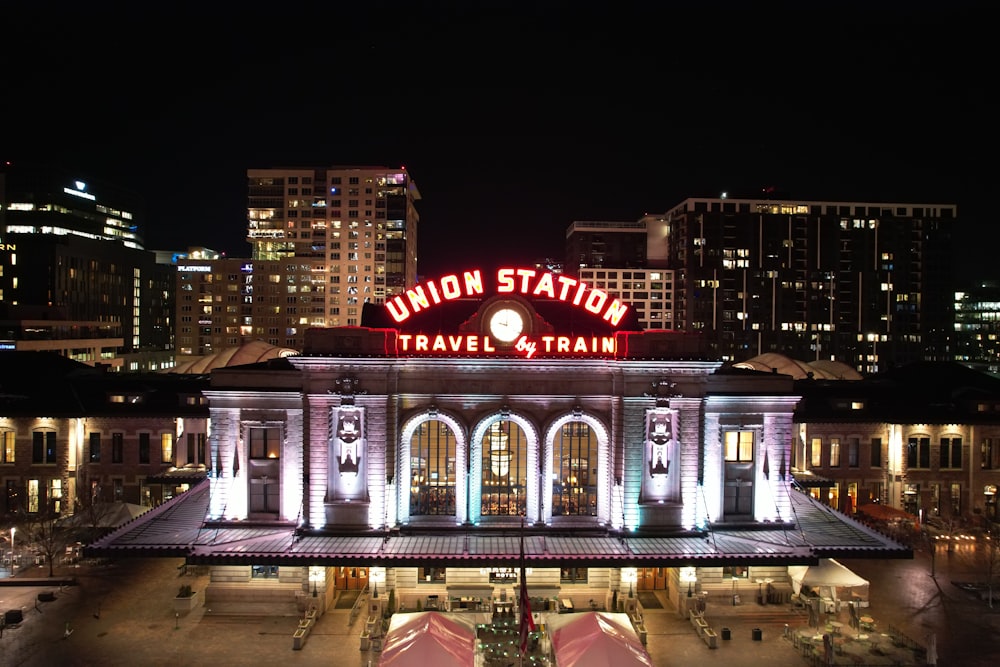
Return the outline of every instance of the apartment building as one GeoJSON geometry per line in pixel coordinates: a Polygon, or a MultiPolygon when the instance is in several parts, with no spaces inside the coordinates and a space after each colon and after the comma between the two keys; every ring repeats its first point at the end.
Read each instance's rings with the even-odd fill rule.
{"type": "Polygon", "coordinates": [[[309,324],[313,326],[358,326],[364,303],[380,304],[416,282],[418,215],[414,204],[421,198],[415,183],[404,168],[349,166],[320,168],[248,169],[248,241],[251,245],[255,276],[260,276],[258,262],[273,262],[281,277],[264,280],[283,283],[289,299],[298,294],[299,276],[310,276],[303,286],[310,294],[309,324]]]}
{"type": "Polygon", "coordinates": [[[874,373],[912,361],[950,359],[953,331],[952,229],[958,218],[954,204],[850,202],[717,198],[689,198],[659,216],[667,224],[664,239],[666,266],[675,271],[675,327],[682,330],[704,332],[720,359],[738,360],[772,352],[803,360],[831,359],[847,363],[862,373],[874,373]]]}
{"type": "Polygon", "coordinates": [[[1000,283],[993,281],[983,281],[966,289],[957,291],[955,295],[955,361],[995,375],[1000,374],[1000,283]]]}
{"type": "Polygon", "coordinates": [[[636,222],[611,221],[575,221],[567,228],[565,272],[585,282],[629,302],[634,309],[640,328],[651,330],[673,329],[674,274],[656,254],[656,250],[661,247],[665,225],[662,220],[647,216],[636,222]]]}

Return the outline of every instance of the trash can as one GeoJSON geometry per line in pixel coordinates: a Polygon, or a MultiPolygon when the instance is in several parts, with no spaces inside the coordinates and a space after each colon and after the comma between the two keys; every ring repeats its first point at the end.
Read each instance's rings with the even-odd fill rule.
{"type": "Polygon", "coordinates": [[[727,627],[722,627],[721,630],[721,636],[722,640],[731,640],[731,630],[727,627]]]}
{"type": "Polygon", "coordinates": [[[752,628],[752,641],[762,641],[762,630],[759,628],[752,628]]]}

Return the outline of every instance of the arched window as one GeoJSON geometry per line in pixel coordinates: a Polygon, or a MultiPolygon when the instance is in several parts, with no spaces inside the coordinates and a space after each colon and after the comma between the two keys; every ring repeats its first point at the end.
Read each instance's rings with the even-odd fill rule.
{"type": "Polygon", "coordinates": [[[418,425],[414,431],[410,441],[410,515],[454,515],[456,511],[456,443],[454,435],[447,424],[439,420],[430,420],[418,425]]]}
{"type": "Polygon", "coordinates": [[[514,422],[507,419],[492,423],[483,436],[482,447],[481,514],[485,516],[494,515],[526,515],[527,493],[527,440],[523,430],[514,422]]]}
{"type": "Polygon", "coordinates": [[[553,516],[597,516],[597,476],[598,442],[590,426],[583,422],[567,422],[561,426],[553,441],[552,454],[552,512],[553,516]]]}

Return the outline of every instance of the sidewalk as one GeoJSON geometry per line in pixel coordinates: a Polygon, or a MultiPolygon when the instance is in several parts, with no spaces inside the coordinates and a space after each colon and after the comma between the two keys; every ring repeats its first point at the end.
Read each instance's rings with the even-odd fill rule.
{"type": "MultiPolygon", "coordinates": [[[[36,667],[63,666],[206,665],[219,666],[261,664],[344,667],[378,665],[378,652],[360,650],[360,635],[364,620],[360,616],[349,626],[350,610],[332,609],[319,620],[302,650],[292,650],[292,637],[299,618],[232,615],[216,615],[203,606],[176,617],[172,609],[173,596],[181,582],[203,591],[206,577],[179,576],[174,559],[142,559],[99,568],[77,575],[78,585],[63,589],[53,602],[45,603],[35,612],[30,596],[40,588],[24,588],[27,607],[21,628],[7,629],[0,643],[4,651],[2,663],[36,667]],[[68,623],[73,634],[64,639],[68,623]]],[[[781,666],[799,661],[789,641],[782,639],[784,624],[797,618],[787,606],[756,609],[747,604],[736,608],[720,609],[717,616],[710,605],[707,615],[714,627],[730,627],[731,640],[719,642],[719,649],[708,649],[687,620],[679,618],[673,609],[646,610],[647,648],[656,666],[706,664],[781,666]],[[752,628],[761,628],[761,641],[752,639],[752,628]]]]}
{"type": "MultiPolygon", "coordinates": [[[[250,615],[214,614],[203,606],[176,616],[171,602],[180,584],[191,584],[195,590],[204,590],[207,576],[178,576],[178,559],[135,559],[78,571],[76,586],[0,587],[0,608],[24,607],[24,620],[18,628],[7,628],[0,639],[0,664],[28,667],[68,667],[199,666],[224,667],[240,665],[279,664],[284,666],[375,667],[380,653],[360,650],[360,635],[364,619],[359,616],[350,626],[350,610],[334,609],[321,617],[301,650],[292,650],[292,637],[299,618],[250,615]],[[55,600],[37,604],[36,597],[40,591],[55,591],[55,600]]],[[[949,583],[946,559],[939,555],[936,578],[930,576],[926,554],[913,561],[850,561],[850,568],[871,581],[872,605],[868,610],[882,629],[892,625],[922,644],[930,632],[937,632],[940,666],[974,667],[997,664],[1000,659],[1000,604],[994,611],[949,583]]],[[[648,651],[656,667],[715,665],[730,667],[810,666],[810,662],[784,637],[786,623],[790,632],[808,627],[808,615],[784,605],[741,604],[737,606],[709,603],[704,617],[720,636],[717,649],[708,648],[688,621],[669,608],[644,610],[648,651]],[[729,628],[730,640],[720,638],[723,627],[729,628]]],[[[21,573],[37,579],[48,571],[21,573]]],[[[847,611],[839,621],[848,624],[847,611]]]]}

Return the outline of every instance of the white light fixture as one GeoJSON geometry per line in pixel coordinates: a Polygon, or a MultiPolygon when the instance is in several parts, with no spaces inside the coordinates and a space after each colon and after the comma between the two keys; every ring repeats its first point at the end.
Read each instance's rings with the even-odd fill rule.
{"type": "Polygon", "coordinates": [[[509,474],[510,463],[513,455],[509,446],[509,435],[503,431],[503,423],[498,421],[489,426],[490,460],[491,470],[496,476],[505,477],[509,474]]]}

